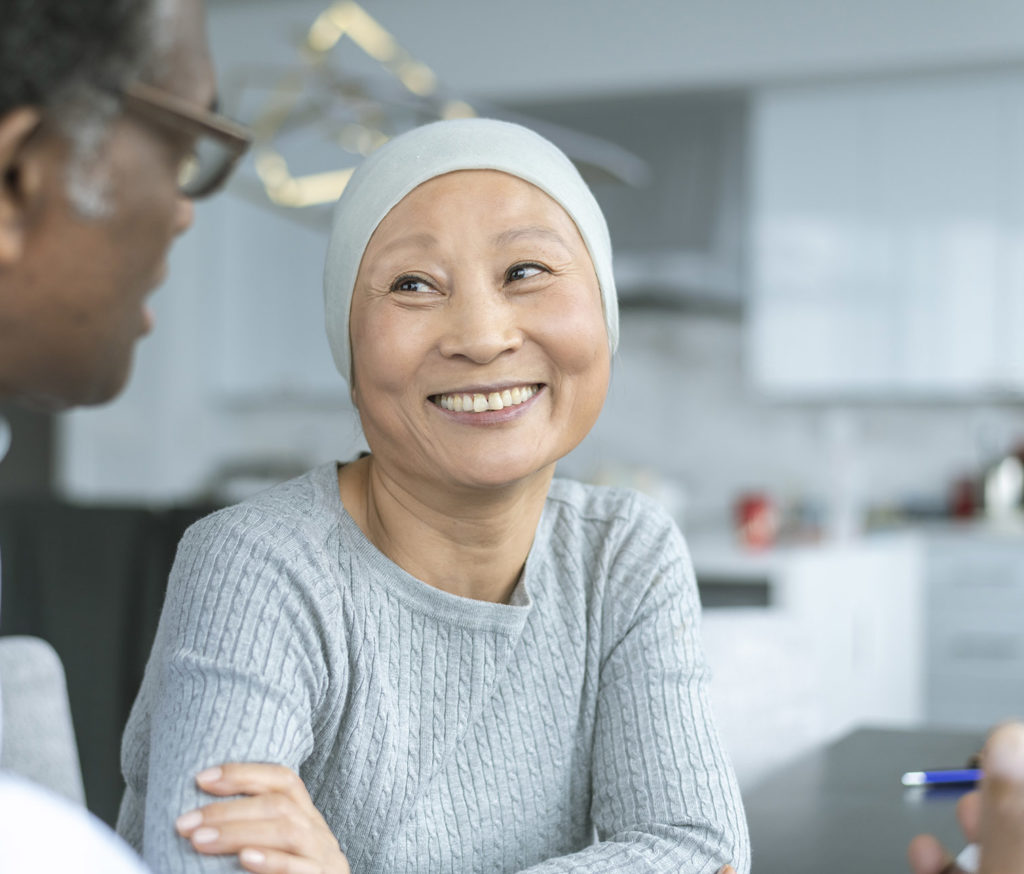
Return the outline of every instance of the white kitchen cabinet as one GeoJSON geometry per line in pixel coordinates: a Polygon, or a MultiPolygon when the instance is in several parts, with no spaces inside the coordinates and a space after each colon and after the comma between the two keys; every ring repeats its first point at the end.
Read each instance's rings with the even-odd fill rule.
{"type": "Polygon", "coordinates": [[[880,534],[845,544],[826,544],[749,553],[721,542],[690,538],[696,573],[706,604],[730,604],[741,599],[704,595],[731,586],[748,595],[748,606],[705,607],[703,620],[705,649],[714,676],[710,692],[721,730],[745,787],[797,754],[861,725],[930,725],[983,730],[1008,717],[1024,718],[1024,530],[1009,533],[974,525],[909,530],[904,533],[880,534]],[[760,597],[758,586],[765,586],[768,597],[760,597]]]}
{"type": "Polygon", "coordinates": [[[973,396],[979,391],[1018,393],[1024,389],[1024,87],[1024,71],[1008,70],[768,88],[755,95],[751,125],[751,287],[748,362],[753,383],[769,394],[788,397],[973,396]]]}
{"type": "Polygon", "coordinates": [[[1024,717],[1024,540],[981,534],[932,538],[928,551],[927,713],[930,723],[983,729],[1011,716],[1024,717]]]}
{"type": "Polygon", "coordinates": [[[743,787],[751,786],[772,769],[813,747],[864,724],[914,725],[924,716],[924,642],[923,541],[915,537],[894,537],[753,552],[698,538],[691,540],[695,569],[704,602],[703,637],[712,675],[711,696],[720,729],[743,787]],[[750,606],[710,607],[709,603],[730,603],[735,599],[707,596],[712,590],[734,587],[756,596],[760,584],[767,588],[766,604],[755,596],[750,606]]]}

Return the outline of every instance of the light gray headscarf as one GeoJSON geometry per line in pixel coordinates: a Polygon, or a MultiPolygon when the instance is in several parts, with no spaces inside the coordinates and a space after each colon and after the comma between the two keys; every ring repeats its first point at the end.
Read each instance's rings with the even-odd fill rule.
{"type": "Polygon", "coordinates": [[[523,126],[490,119],[462,119],[431,123],[403,134],[373,152],[355,171],[336,205],[326,259],[324,282],[326,329],[335,363],[341,374],[351,383],[351,360],[349,336],[349,315],[355,280],[365,248],[381,220],[414,188],[435,177],[458,170],[487,169],[505,172],[535,185],[559,203],[575,223],[590,254],[600,287],[610,349],[614,354],[618,341],[618,305],[612,270],[612,250],[607,226],[597,201],[570,160],[551,142],[523,126]]]}

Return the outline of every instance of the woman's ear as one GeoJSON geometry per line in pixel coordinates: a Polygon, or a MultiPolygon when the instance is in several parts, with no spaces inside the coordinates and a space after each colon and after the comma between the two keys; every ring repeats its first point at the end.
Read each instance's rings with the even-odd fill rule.
{"type": "Polygon", "coordinates": [[[32,140],[42,121],[40,110],[29,107],[19,107],[0,117],[0,268],[16,262],[22,254],[27,224],[27,212],[45,183],[44,155],[36,153],[32,140]]]}

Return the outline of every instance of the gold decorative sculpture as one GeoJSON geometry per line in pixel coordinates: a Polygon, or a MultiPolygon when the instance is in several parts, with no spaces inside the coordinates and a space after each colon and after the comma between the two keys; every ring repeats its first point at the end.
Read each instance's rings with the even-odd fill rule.
{"type": "MultiPolygon", "coordinates": [[[[258,199],[293,213],[335,202],[361,158],[404,129],[440,118],[470,117],[478,114],[476,107],[446,94],[433,70],[402,47],[392,34],[354,0],[338,0],[315,17],[298,52],[301,65],[276,74],[269,95],[250,122],[254,132],[253,164],[261,191],[258,199]],[[298,173],[288,164],[283,140],[291,133],[316,127],[321,132],[320,144],[305,143],[304,160],[329,142],[331,170],[298,173]],[[345,37],[359,49],[362,56],[351,56],[344,73],[329,61],[345,37]],[[359,60],[370,65],[368,74],[361,78],[352,69],[359,60]],[[337,149],[351,156],[351,165],[338,167],[337,149]]],[[[535,126],[561,146],[582,167],[596,167],[606,176],[630,184],[641,184],[649,171],[641,159],[609,142],[539,121],[535,126]]],[[[531,123],[530,119],[515,119],[508,111],[488,109],[486,113],[531,123]]],[[[317,224],[324,211],[315,209],[317,224]]],[[[235,188],[242,193],[244,181],[235,188]]]]}
{"type": "Polygon", "coordinates": [[[426,64],[412,57],[386,29],[353,0],[340,0],[322,12],[313,22],[301,51],[303,67],[288,73],[277,84],[268,103],[252,123],[255,134],[254,163],[257,174],[270,201],[279,206],[297,208],[332,202],[339,196],[352,172],[352,167],[294,176],[275,140],[299,107],[306,88],[313,79],[348,99],[355,119],[343,124],[337,132],[337,144],[358,158],[368,153],[391,137],[378,122],[388,115],[386,109],[352,81],[346,89],[334,80],[327,62],[329,55],[346,36],[360,49],[393,76],[413,99],[420,98],[420,112],[440,118],[467,117],[476,113],[465,101],[439,98],[438,78],[426,64]]]}

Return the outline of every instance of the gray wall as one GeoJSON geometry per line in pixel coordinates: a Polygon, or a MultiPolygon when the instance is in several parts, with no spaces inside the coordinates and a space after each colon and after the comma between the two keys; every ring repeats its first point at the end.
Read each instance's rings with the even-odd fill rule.
{"type": "MultiPolygon", "coordinates": [[[[531,97],[624,90],[750,84],[772,79],[1018,60],[1024,57],[1024,7],[1015,0],[779,0],[640,0],[628,4],[609,0],[428,0],[365,0],[364,7],[381,21],[412,54],[428,62],[451,87],[484,96],[531,97]]],[[[244,34],[251,59],[279,42],[282,34],[297,34],[319,11],[330,5],[328,0],[212,0],[215,34],[222,45],[244,34]]]]}

